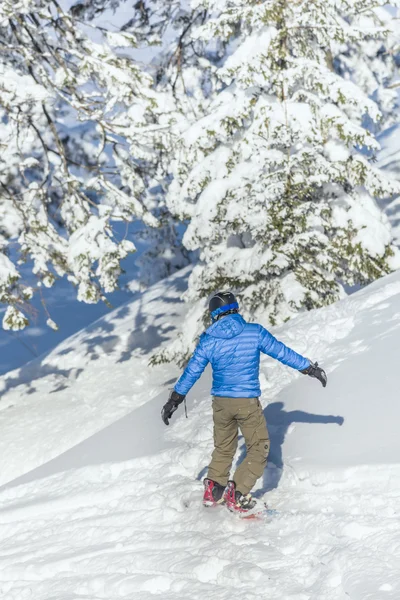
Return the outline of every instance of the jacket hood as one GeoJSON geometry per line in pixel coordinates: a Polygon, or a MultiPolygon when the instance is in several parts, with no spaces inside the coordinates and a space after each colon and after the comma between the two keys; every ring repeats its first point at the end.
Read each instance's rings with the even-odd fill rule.
{"type": "Polygon", "coordinates": [[[243,330],[245,326],[246,322],[241,315],[237,314],[232,314],[224,317],[219,320],[208,328],[205,333],[213,337],[227,339],[235,337],[240,334],[243,330]]]}

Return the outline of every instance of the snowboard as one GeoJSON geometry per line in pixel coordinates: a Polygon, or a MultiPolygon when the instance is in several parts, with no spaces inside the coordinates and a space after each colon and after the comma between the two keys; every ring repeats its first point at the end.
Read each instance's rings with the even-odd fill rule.
{"type": "MultiPolygon", "coordinates": [[[[236,518],[247,520],[260,520],[269,521],[280,514],[276,509],[270,509],[266,503],[260,503],[260,506],[251,513],[242,513],[231,511],[227,508],[225,504],[220,504],[209,506],[202,505],[202,509],[208,512],[220,511],[222,510],[236,518]]],[[[185,498],[182,503],[184,508],[188,509],[193,503],[192,498],[185,498]]],[[[197,504],[197,501],[193,502],[197,504]]]]}
{"type": "Polygon", "coordinates": [[[236,518],[247,520],[270,520],[278,515],[279,513],[276,509],[271,509],[264,503],[259,507],[249,514],[232,511],[227,508],[225,504],[223,504],[212,506],[204,506],[204,510],[210,511],[223,509],[236,518]]]}
{"type": "Polygon", "coordinates": [[[264,504],[257,509],[253,512],[249,514],[245,513],[241,513],[233,511],[228,511],[234,516],[243,520],[270,520],[278,515],[278,511],[274,509],[270,509],[266,504],[264,504]]]}

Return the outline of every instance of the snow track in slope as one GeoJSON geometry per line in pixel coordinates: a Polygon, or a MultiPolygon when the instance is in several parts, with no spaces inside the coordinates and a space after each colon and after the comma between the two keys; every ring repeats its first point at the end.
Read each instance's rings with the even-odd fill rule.
{"type": "MultiPolygon", "coordinates": [[[[20,600],[31,597],[36,600],[97,599],[111,600],[127,597],[153,598],[155,594],[167,599],[199,600],[206,597],[224,600],[248,598],[294,599],[321,598],[327,600],[399,598],[398,566],[400,558],[400,524],[396,513],[400,489],[392,487],[384,497],[375,477],[361,469],[349,470],[348,478],[340,483],[328,481],[317,488],[308,481],[295,483],[289,475],[281,490],[271,493],[268,501],[282,510],[269,522],[243,522],[223,509],[207,510],[200,505],[201,484],[188,475],[201,457],[192,446],[181,446],[150,457],[112,465],[90,467],[7,490],[1,496],[0,525],[0,592],[3,600],[20,600]]],[[[384,476],[398,481],[399,469],[393,466],[384,476]]]]}

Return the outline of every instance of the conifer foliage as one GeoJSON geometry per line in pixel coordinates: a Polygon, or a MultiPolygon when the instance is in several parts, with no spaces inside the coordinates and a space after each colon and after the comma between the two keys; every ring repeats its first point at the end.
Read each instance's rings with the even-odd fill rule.
{"type": "Polygon", "coordinates": [[[400,76],[400,45],[399,22],[394,6],[383,6],[375,5],[373,10],[347,13],[346,20],[363,32],[363,36],[358,40],[332,40],[331,47],[332,68],[340,75],[346,79],[350,79],[360,87],[365,93],[376,101],[381,114],[380,121],[373,124],[368,123],[375,132],[388,127],[398,121],[399,111],[399,97],[397,92],[400,76]]]}
{"type": "MultiPolygon", "coordinates": [[[[221,288],[234,290],[238,294],[244,312],[249,316],[264,314],[273,325],[284,321],[300,310],[324,306],[340,298],[346,285],[365,284],[390,271],[397,263],[397,254],[391,243],[390,227],[375,203],[374,197],[388,196],[399,190],[399,185],[386,177],[370,160],[378,145],[373,135],[361,125],[365,116],[376,122],[380,117],[377,104],[349,79],[342,78],[332,67],[332,45],[358,46],[366,35],[354,16],[368,13],[378,3],[365,0],[199,0],[195,4],[207,10],[208,20],[192,32],[193,38],[207,44],[218,38],[227,46],[227,53],[217,66],[219,90],[207,114],[183,133],[181,153],[174,166],[174,178],[168,196],[169,209],[189,224],[183,240],[186,248],[200,251],[200,261],[190,277],[187,299],[195,304],[186,328],[189,333],[163,354],[161,359],[180,358],[192,348],[193,339],[203,328],[207,295],[221,288]]],[[[370,29],[368,35],[382,35],[382,28],[370,29]]]]}
{"type": "Polygon", "coordinates": [[[57,276],[66,276],[78,289],[78,299],[90,303],[95,302],[117,287],[121,259],[134,250],[133,242],[114,237],[111,220],[116,218],[128,221],[134,216],[141,218],[147,225],[158,226],[158,220],[146,207],[143,201],[146,184],[146,165],[151,164],[153,142],[149,130],[157,121],[157,105],[152,87],[154,81],[128,54],[118,53],[117,49],[129,50],[137,44],[134,32],[110,32],[82,22],[77,11],[65,12],[57,0],[2,0],[0,8],[0,301],[9,305],[3,322],[4,328],[21,329],[28,323],[22,308],[32,295],[32,289],[21,284],[18,260],[30,260],[39,285],[52,286],[57,276]],[[9,239],[18,239],[18,255],[8,253],[9,239]]]}

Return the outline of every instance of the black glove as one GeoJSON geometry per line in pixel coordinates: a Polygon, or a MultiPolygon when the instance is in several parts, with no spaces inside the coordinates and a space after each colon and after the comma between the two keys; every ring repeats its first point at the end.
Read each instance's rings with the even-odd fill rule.
{"type": "Polygon", "coordinates": [[[178,407],[185,399],[185,395],[180,394],[173,390],[170,395],[169,399],[162,409],[161,413],[162,419],[165,425],[169,425],[169,420],[172,416],[172,414],[176,411],[178,407]]]}
{"type": "Polygon", "coordinates": [[[301,373],[308,375],[311,377],[317,378],[321,383],[323,387],[326,387],[327,383],[327,376],[325,372],[322,368],[319,367],[317,362],[313,363],[310,360],[310,366],[303,370],[301,370],[301,373]]]}

